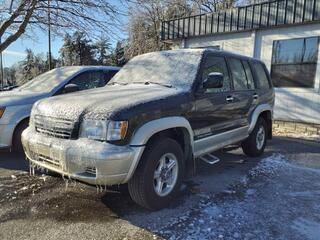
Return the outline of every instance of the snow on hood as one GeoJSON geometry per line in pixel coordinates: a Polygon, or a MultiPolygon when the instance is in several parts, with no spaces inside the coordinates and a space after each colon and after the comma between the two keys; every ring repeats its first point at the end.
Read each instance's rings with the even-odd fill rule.
{"type": "Polygon", "coordinates": [[[168,85],[187,90],[190,90],[193,83],[196,77],[200,63],[204,50],[202,49],[182,49],[176,50],[154,52],[140,55],[132,59],[114,76],[110,83],[119,83],[126,84],[136,82],[155,82],[159,84],[168,85]]]}
{"type": "Polygon", "coordinates": [[[21,92],[16,89],[13,90],[4,92],[0,92],[0,107],[2,106],[7,107],[19,105],[25,105],[32,104],[38,100],[44,97],[46,97],[46,94],[44,93],[25,91],[21,91],[21,92]]]}
{"type": "Polygon", "coordinates": [[[148,85],[140,84],[131,84],[127,85],[111,85],[106,87],[59,96],[54,97],[42,100],[36,103],[32,112],[33,115],[37,114],[50,117],[67,119],[72,120],[78,120],[81,114],[84,118],[98,119],[109,119],[112,113],[115,113],[129,108],[133,106],[154,100],[164,99],[170,96],[181,93],[183,91],[173,88],[168,88],[153,84],[148,85]]]}

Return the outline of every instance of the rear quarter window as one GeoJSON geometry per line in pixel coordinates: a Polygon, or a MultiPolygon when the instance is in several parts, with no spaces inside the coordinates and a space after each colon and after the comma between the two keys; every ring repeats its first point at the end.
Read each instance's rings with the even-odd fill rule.
{"type": "Polygon", "coordinates": [[[264,67],[261,63],[257,62],[254,62],[253,64],[255,72],[256,72],[257,82],[257,87],[260,89],[270,89],[271,86],[270,83],[267,73],[264,67]]]}

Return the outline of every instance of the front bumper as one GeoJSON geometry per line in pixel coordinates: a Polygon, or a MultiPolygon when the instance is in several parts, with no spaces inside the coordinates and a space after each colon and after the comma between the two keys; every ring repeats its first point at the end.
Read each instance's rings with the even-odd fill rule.
{"type": "Polygon", "coordinates": [[[0,124],[0,149],[5,148],[10,148],[12,144],[12,139],[15,128],[15,125],[11,124],[0,124]]]}
{"type": "Polygon", "coordinates": [[[108,185],[121,184],[128,181],[135,165],[144,150],[144,146],[135,147],[127,146],[118,146],[107,143],[87,139],[69,140],[54,138],[39,134],[30,127],[22,133],[22,141],[26,155],[30,162],[34,165],[59,173],[64,176],[70,177],[90,184],[101,185],[108,185]]]}

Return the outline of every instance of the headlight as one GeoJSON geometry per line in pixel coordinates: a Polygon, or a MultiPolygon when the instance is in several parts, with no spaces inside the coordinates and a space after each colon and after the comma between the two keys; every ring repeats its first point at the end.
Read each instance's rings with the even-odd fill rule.
{"type": "Polygon", "coordinates": [[[128,126],[128,122],[126,121],[110,121],[108,125],[107,138],[108,141],[112,141],[123,140],[125,137],[127,132],[128,126]]]}
{"type": "Polygon", "coordinates": [[[106,140],[107,132],[107,121],[101,120],[84,120],[82,123],[80,131],[80,137],[84,137],[90,139],[102,141],[104,141],[106,140]]]}
{"type": "Polygon", "coordinates": [[[6,108],[4,107],[0,107],[0,119],[1,119],[4,113],[6,108]]]}
{"type": "Polygon", "coordinates": [[[81,125],[80,133],[80,137],[96,140],[101,141],[114,141],[121,140],[125,138],[128,126],[128,122],[126,121],[108,121],[110,122],[103,120],[84,120],[81,125]]]}

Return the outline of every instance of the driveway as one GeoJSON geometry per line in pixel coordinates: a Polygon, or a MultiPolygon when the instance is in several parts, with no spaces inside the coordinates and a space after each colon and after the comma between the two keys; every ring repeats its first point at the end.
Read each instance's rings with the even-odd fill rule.
{"type": "Polygon", "coordinates": [[[281,137],[275,137],[269,144],[264,155],[260,158],[248,158],[243,155],[241,150],[215,153],[223,160],[215,165],[199,162],[196,176],[185,181],[179,197],[166,209],[155,212],[144,210],[132,202],[125,187],[114,187],[106,191],[74,181],[64,180],[60,177],[39,172],[34,176],[30,176],[27,162],[20,156],[0,152],[0,239],[139,239],[299,239],[320,239],[320,142],[281,137]]]}

